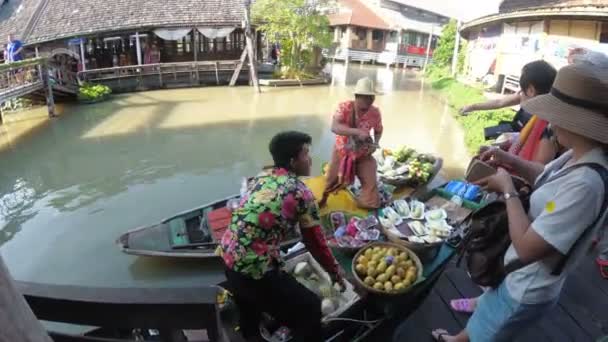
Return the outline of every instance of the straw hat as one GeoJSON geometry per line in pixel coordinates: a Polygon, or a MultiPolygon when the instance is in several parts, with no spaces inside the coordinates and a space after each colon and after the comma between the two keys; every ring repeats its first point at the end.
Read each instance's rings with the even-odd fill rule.
{"type": "Polygon", "coordinates": [[[559,127],[594,140],[604,144],[608,144],[608,69],[588,64],[575,64],[560,68],[550,93],[532,98],[521,105],[525,110],[559,127]]]}
{"type": "Polygon", "coordinates": [[[360,95],[375,96],[376,94],[373,82],[370,78],[366,77],[362,78],[357,81],[354,93],[356,95],[360,95]]]}

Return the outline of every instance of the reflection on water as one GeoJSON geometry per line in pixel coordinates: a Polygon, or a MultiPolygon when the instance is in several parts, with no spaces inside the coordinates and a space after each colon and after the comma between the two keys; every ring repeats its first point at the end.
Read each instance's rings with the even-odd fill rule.
{"type": "MultiPolygon", "coordinates": [[[[344,65],[334,65],[333,86],[265,89],[263,94],[257,94],[249,87],[231,88],[224,87],[157,91],[116,96],[112,101],[89,106],[67,105],[59,120],[45,120],[42,128],[19,139],[12,139],[9,146],[0,152],[0,241],[2,254],[17,279],[39,282],[109,286],[145,286],[192,285],[221,279],[221,267],[196,261],[185,262],[136,258],[122,254],[114,244],[114,238],[128,229],[156,222],[177,212],[238,192],[241,177],[251,175],[270,162],[267,146],[270,137],[280,130],[297,129],[310,133],[314,139],[313,153],[314,171],[318,172],[321,162],[328,159],[334,138],[329,129],[330,117],[339,102],[351,98],[352,87],[358,78],[366,76],[376,79],[377,103],[383,114],[385,134],[381,143],[385,146],[410,145],[420,150],[443,155],[447,171],[454,175],[461,170],[467,159],[461,131],[445,106],[428,94],[414,73],[409,71],[364,67],[350,64],[348,71],[344,65]]],[[[1,128],[12,132],[12,123],[1,128]]]]}

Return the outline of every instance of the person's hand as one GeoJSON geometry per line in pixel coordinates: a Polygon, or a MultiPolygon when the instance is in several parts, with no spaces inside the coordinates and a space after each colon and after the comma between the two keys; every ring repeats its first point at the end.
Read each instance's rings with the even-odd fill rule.
{"type": "Polygon", "coordinates": [[[500,148],[491,146],[493,147],[484,147],[480,148],[479,159],[480,160],[494,167],[505,166],[509,167],[513,165],[514,161],[514,156],[507,152],[500,149],[500,148]]]}
{"type": "Polygon", "coordinates": [[[333,284],[338,284],[338,285],[340,288],[340,292],[345,292],[346,290],[346,285],[343,277],[341,268],[338,268],[338,271],[330,275],[331,279],[333,284]]]}
{"type": "Polygon", "coordinates": [[[356,135],[356,136],[359,140],[364,141],[371,140],[370,132],[368,130],[360,129],[359,129],[356,135]]]}
{"type": "Polygon", "coordinates": [[[474,183],[478,185],[487,191],[499,193],[505,193],[516,192],[511,175],[503,168],[498,168],[498,171],[493,175],[485,178],[474,183]]]}
{"type": "Polygon", "coordinates": [[[459,111],[460,114],[462,115],[466,115],[472,111],[473,111],[473,106],[471,105],[467,105],[469,106],[462,107],[459,111]]]}

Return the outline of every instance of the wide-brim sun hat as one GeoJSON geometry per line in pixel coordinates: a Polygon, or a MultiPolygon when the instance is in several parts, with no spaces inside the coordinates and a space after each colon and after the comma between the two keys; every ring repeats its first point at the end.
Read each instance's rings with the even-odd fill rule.
{"type": "Polygon", "coordinates": [[[523,103],[523,109],[556,126],[604,144],[608,144],[608,69],[588,64],[576,64],[563,67],[558,72],[550,93],[537,96],[523,103]]]}
{"type": "Polygon", "coordinates": [[[358,80],[355,87],[354,94],[354,95],[375,96],[376,94],[373,81],[370,78],[366,77],[358,80]]]}

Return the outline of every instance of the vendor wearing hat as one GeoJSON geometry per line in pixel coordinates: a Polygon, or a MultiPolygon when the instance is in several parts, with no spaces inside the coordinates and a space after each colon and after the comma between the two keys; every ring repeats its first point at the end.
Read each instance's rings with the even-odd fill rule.
{"type": "Polygon", "coordinates": [[[354,93],[354,99],[341,103],[334,115],[331,129],[336,135],[336,140],[326,177],[326,187],[319,206],[324,206],[330,193],[346,187],[354,182],[355,174],[359,179],[361,186],[361,192],[356,202],[360,208],[373,209],[380,207],[380,199],[377,182],[377,164],[372,155],[378,145],[383,130],[381,115],[379,109],[373,105],[375,94],[373,81],[368,78],[363,78],[357,81],[354,93]]]}
{"type": "Polygon", "coordinates": [[[527,213],[509,175],[502,167],[495,175],[478,182],[487,189],[502,194],[506,203],[509,225],[509,234],[512,242],[504,257],[506,265],[518,260],[521,266],[510,272],[499,286],[484,293],[480,298],[472,316],[465,329],[456,335],[450,335],[447,331],[439,329],[432,332],[435,339],[441,341],[510,341],[514,340],[556,305],[566,278],[584,256],[597,232],[607,224],[608,144],[608,75],[607,69],[587,64],[577,64],[563,67],[559,72],[549,94],[538,96],[522,104],[523,108],[550,123],[560,144],[569,150],[562,156],[545,166],[521,159],[498,149],[492,149],[482,155],[482,159],[498,166],[510,167],[534,186],[527,213]]]}

